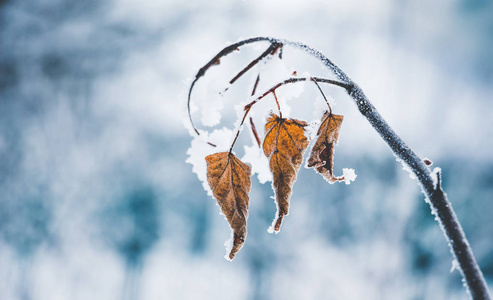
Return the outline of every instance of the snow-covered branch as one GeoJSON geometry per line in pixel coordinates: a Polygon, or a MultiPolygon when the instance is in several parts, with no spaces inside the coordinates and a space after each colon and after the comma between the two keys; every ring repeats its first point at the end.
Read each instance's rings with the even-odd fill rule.
{"type": "Polygon", "coordinates": [[[289,79],[273,87],[253,102],[249,104],[248,109],[257,101],[269,93],[274,93],[277,88],[285,84],[309,80],[337,85],[344,88],[357,106],[360,112],[370,123],[388,145],[394,154],[416,177],[427,199],[433,214],[435,214],[453,255],[457,262],[467,288],[474,300],[485,299],[490,299],[487,285],[456,215],[441,186],[440,179],[440,169],[432,172],[425,162],[407,145],[400,138],[381,116],[357,84],[352,81],[343,71],[321,52],[305,44],[286,40],[267,37],[257,37],[238,42],[223,49],[203,67],[197,73],[191,85],[188,96],[189,117],[195,132],[199,134],[193,123],[190,113],[190,102],[193,88],[196,83],[206,72],[209,68],[219,63],[221,58],[246,45],[258,42],[268,42],[269,46],[260,56],[243,69],[233,78],[233,82],[247,72],[263,58],[276,52],[286,46],[295,47],[313,56],[325,65],[339,81],[306,78],[297,78],[289,79]]]}

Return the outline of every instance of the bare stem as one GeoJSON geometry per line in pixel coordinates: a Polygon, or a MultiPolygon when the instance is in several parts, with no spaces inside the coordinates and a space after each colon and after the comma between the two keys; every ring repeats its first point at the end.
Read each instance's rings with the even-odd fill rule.
{"type": "Polygon", "coordinates": [[[252,117],[250,117],[250,121],[251,129],[255,138],[256,141],[259,147],[261,147],[261,141],[258,135],[258,133],[256,129],[256,125],[255,127],[252,117]]]}

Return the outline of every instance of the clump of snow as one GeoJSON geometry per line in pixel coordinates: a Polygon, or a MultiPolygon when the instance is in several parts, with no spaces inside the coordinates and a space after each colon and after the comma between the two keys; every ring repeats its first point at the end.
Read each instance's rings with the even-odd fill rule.
{"type": "Polygon", "coordinates": [[[318,130],[320,126],[321,121],[318,119],[313,121],[312,121],[305,127],[305,131],[304,134],[307,138],[309,141],[314,139],[317,135],[318,130]]]}
{"type": "Polygon", "coordinates": [[[343,168],[343,175],[345,184],[348,185],[353,181],[355,181],[355,180],[357,176],[355,173],[355,170],[351,168],[343,168]]]}
{"type": "MultiPolygon", "coordinates": [[[[235,105],[234,107],[236,115],[236,120],[234,124],[234,126],[238,129],[245,114],[245,106],[250,102],[242,101],[241,102],[235,105]]],[[[246,119],[245,117],[245,122],[246,124],[248,120],[248,116],[254,116],[254,113],[252,109],[251,109],[247,117],[246,119]]]]}
{"type": "Polygon", "coordinates": [[[269,163],[268,159],[264,154],[261,148],[256,145],[250,146],[244,146],[245,154],[241,159],[242,161],[251,165],[252,171],[252,176],[257,173],[257,178],[262,185],[268,181],[272,181],[272,175],[269,167],[269,163]]]}
{"type": "Polygon", "coordinates": [[[233,138],[233,131],[226,128],[221,129],[216,129],[210,133],[200,130],[200,135],[194,134],[194,138],[191,143],[191,147],[187,151],[188,157],[186,162],[192,164],[192,171],[196,173],[204,188],[210,196],[212,194],[207,181],[207,167],[205,159],[206,156],[215,153],[228,151],[231,145],[233,138]],[[215,147],[211,145],[212,143],[215,147]]]}
{"type": "MultiPolygon", "coordinates": [[[[257,96],[271,88],[275,85],[282,82],[288,78],[295,77],[293,74],[293,70],[287,67],[284,62],[276,55],[267,57],[270,57],[269,61],[261,66],[261,74],[259,86],[257,88],[257,96]]],[[[291,109],[287,102],[290,100],[299,97],[304,89],[305,82],[287,84],[279,88],[275,91],[284,117],[289,117],[291,114],[291,109]]],[[[270,101],[274,102],[274,96],[271,94],[261,101],[270,101]]]]}
{"type": "Polygon", "coordinates": [[[438,183],[438,174],[442,171],[440,167],[435,167],[432,172],[431,174],[431,178],[432,176],[434,186],[436,187],[438,183]]]}
{"type": "MultiPolygon", "coordinates": [[[[457,260],[457,259],[454,258],[452,261],[450,272],[451,273],[455,270],[459,270],[459,264],[457,260]]],[[[454,256],[454,257],[456,256],[452,253],[454,256]]]]}
{"type": "MultiPolygon", "coordinates": [[[[222,101],[212,101],[211,99],[211,102],[215,102],[203,107],[201,116],[201,122],[206,126],[212,127],[220,123],[221,117],[220,111],[223,107],[223,105],[222,101]]],[[[213,99],[220,99],[220,97],[216,97],[213,99]]]]}
{"type": "Polygon", "coordinates": [[[219,124],[221,120],[221,111],[224,107],[224,91],[228,89],[224,87],[224,83],[218,80],[217,81],[209,82],[204,89],[203,94],[198,98],[194,100],[198,101],[192,101],[193,105],[197,107],[200,112],[200,119],[203,125],[210,127],[215,126],[219,124]]]}

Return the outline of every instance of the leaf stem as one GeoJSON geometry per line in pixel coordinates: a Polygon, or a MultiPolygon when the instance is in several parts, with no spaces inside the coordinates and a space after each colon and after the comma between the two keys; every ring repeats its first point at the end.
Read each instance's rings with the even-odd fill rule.
{"type": "Polygon", "coordinates": [[[313,81],[322,95],[325,101],[329,108],[329,115],[333,114],[332,113],[332,110],[328,100],[325,95],[323,91],[315,78],[313,78],[312,76],[311,81],[313,81]]]}
{"type": "Polygon", "coordinates": [[[257,87],[259,83],[260,78],[260,74],[258,74],[256,78],[256,80],[254,84],[254,86],[252,90],[251,96],[254,96],[256,92],[257,87]]]}
{"type": "Polygon", "coordinates": [[[275,91],[272,91],[272,93],[273,95],[278,108],[279,114],[279,116],[282,120],[282,113],[281,111],[279,102],[275,91]]]}
{"type": "Polygon", "coordinates": [[[247,107],[249,108],[245,108],[245,112],[241,122],[239,125],[236,135],[229,150],[229,153],[232,153],[233,148],[238,138],[241,131],[241,129],[248,114],[251,108],[252,107],[247,107]]]}

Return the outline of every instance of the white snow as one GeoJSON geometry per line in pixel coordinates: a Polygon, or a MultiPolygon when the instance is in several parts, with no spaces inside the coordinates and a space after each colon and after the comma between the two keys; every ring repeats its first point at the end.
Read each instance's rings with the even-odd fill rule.
{"type": "Polygon", "coordinates": [[[277,234],[278,233],[280,232],[276,232],[274,229],[275,223],[277,221],[277,217],[275,218],[274,219],[271,225],[267,230],[267,232],[272,234],[273,233],[277,234]]]}
{"type": "Polygon", "coordinates": [[[345,181],[346,185],[349,185],[353,180],[354,182],[357,176],[355,173],[355,170],[351,168],[343,168],[344,183],[345,181]]]}
{"type": "Polygon", "coordinates": [[[205,159],[206,156],[215,153],[228,151],[231,145],[234,131],[223,127],[222,129],[216,129],[210,134],[206,131],[200,131],[200,135],[192,134],[195,135],[187,152],[188,156],[186,162],[192,164],[192,171],[196,173],[204,188],[210,196],[212,194],[207,181],[207,167],[205,159]],[[210,143],[211,143],[217,146],[215,147],[209,144],[210,143]]]}
{"type": "Polygon", "coordinates": [[[257,173],[257,178],[262,185],[268,181],[272,181],[272,175],[269,167],[269,163],[268,159],[264,154],[261,148],[259,148],[256,144],[251,146],[244,146],[245,154],[241,159],[242,161],[251,165],[252,169],[252,176],[257,173]]]}
{"type": "MultiPolygon", "coordinates": [[[[255,95],[258,96],[279,83],[280,83],[289,78],[294,77],[293,70],[288,68],[281,59],[280,60],[276,54],[266,63],[261,66],[261,75],[259,84],[255,95]]],[[[278,88],[276,91],[277,98],[279,102],[283,116],[288,117],[291,115],[291,109],[288,103],[291,99],[299,98],[304,89],[305,82],[300,82],[298,83],[287,84],[278,88]]],[[[273,94],[271,94],[261,101],[268,101],[275,102],[273,94]]]]}
{"type": "MultiPolygon", "coordinates": [[[[454,258],[452,261],[450,272],[451,273],[455,270],[459,270],[459,266],[458,261],[454,258]]],[[[455,255],[452,256],[455,257],[455,255]]]]}
{"type": "MultiPolygon", "coordinates": [[[[316,137],[318,129],[319,129],[321,121],[320,122],[321,116],[319,119],[312,121],[305,127],[305,131],[304,134],[306,138],[310,141],[314,139],[316,137]]],[[[320,111],[319,114],[320,116],[320,111]]]]}
{"type": "Polygon", "coordinates": [[[210,96],[206,98],[207,100],[202,103],[196,104],[200,106],[201,116],[201,121],[203,125],[211,127],[219,124],[221,119],[221,115],[220,111],[224,108],[224,96],[220,95],[220,91],[225,89],[222,87],[211,87],[209,93],[210,91],[210,96]]]}
{"type": "Polygon", "coordinates": [[[218,125],[220,122],[222,117],[221,112],[224,107],[224,102],[227,94],[223,92],[230,87],[229,84],[225,84],[222,80],[216,80],[208,79],[205,83],[200,85],[202,88],[195,87],[190,104],[192,113],[196,111],[200,111],[200,122],[205,126],[210,127],[218,125]]]}

